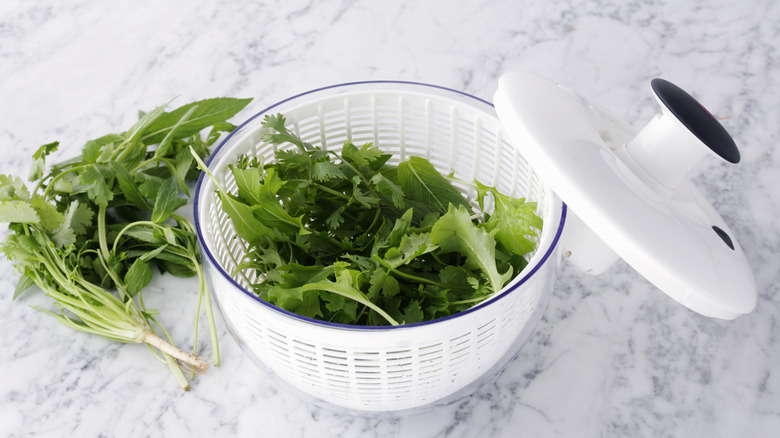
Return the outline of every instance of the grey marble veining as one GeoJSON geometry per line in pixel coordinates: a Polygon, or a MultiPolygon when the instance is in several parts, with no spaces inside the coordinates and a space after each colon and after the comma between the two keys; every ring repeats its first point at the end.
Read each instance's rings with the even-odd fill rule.
{"type": "MultiPolygon", "coordinates": [[[[250,2],[96,1],[8,0],[0,5],[0,172],[26,176],[33,150],[42,144],[59,139],[58,159],[76,155],[86,139],[129,126],[137,113],[175,98],[177,103],[214,96],[254,97],[254,103],[235,119],[240,120],[284,98],[316,87],[355,80],[390,79],[421,81],[458,89],[490,100],[501,73],[521,68],[551,77],[586,94],[638,129],[655,113],[648,80],[661,76],[687,89],[718,117],[742,149],[742,162],[735,167],[707,161],[693,180],[730,225],[750,261],[760,293],[757,310],[732,322],[709,319],[682,308],[621,261],[599,277],[588,277],[565,263],[542,322],[526,346],[498,377],[466,399],[434,411],[380,419],[362,418],[311,406],[262,374],[240,350],[219,318],[224,364],[197,377],[190,392],[181,391],[168,372],[142,345],[122,345],[74,332],[28,306],[49,304],[40,294],[30,293],[12,303],[11,295],[18,276],[6,260],[0,264],[0,436],[159,436],[518,437],[651,437],[772,437],[780,430],[780,140],[780,3],[771,0],[658,2],[654,1],[611,2],[603,0],[531,1],[288,1],[250,2]]],[[[162,278],[152,284],[147,300],[181,344],[191,343],[195,282],[162,278]]]]}

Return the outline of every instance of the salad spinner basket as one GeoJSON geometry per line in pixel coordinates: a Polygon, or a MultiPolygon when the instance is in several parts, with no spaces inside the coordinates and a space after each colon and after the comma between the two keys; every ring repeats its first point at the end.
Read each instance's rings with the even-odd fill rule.
{"type": "MultiPolygon", "coordinates": [[[[202,177],[198,184],[195,211],[208,280],[229,328],[240,345],[260,366],[293,387],[327,405],[361,411],[397,411],[452,402],[487,382],[516,355],[539,321],[557,275],[559,260],[557,245],[566,215],[565,206],[506,139],[491,103],[457,91],[424,84],[382,81],[345,84],[308,92],[273,105],[242,124],[217,149],[207,165],[226,190],[237,191],[228,167],[244,154],[272,163],[277,146],[261,141],[268,130],[260,125],[265,114],[284,113],[289,128],[305,141],[338,152],[346,140],[358,144],[372,142],[393,158],[388,162],[395,165],[411,156],[425,157],[442,173],[495,186],[502,193],[538,202],[537,214],[545,220],[534,252],[528,255],[529,265],[496,295],[466,311],[433,321],[390,327],[353,326],[319,321],[293,314],[267,303],[251,292],[253,283],[263,280],[251,269],[235,271],[246,255],[247,245],[237,235],[231,221],[223,211],[212,181],[202,177]]],[[[475,194],[468,186],[458,186],[473,206],[475,194]]]]}

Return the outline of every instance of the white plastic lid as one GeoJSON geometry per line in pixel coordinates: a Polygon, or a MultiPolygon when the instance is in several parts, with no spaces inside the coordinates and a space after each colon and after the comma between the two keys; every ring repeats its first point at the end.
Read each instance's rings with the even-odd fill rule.
{"type": "Polygon", "coordinates": [[[687,179],[687,175],[703,159],[712,155],[733,163],[739,162],[739,152],[725,129],[692,97],[671,83],[659,79],[653,80],[652,87],[663,110],[638,134],[605,111],[582,97],[548,79],[521,72],[514,72],[501,76],[494,100],[497,113],[505,130],[522,154],[579,218],[624,260],[665,293],[689,308],[703,315],[724,319],[733,319],[754,309],[757,295],[755,281],[742,249],[721,217],[687,179]]]}

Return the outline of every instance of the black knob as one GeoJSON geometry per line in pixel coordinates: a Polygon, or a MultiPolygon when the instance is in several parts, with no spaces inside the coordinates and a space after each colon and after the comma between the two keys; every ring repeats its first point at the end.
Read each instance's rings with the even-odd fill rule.
{"type": "Polygon", "coordinates": [[[720,157],[731,163],[738,163],[740,159],[740,153],[735,143],[724,127],[704,107],[689,94],[679,87],[664,79],[656,78],[651,81],[651,87],[659,99],[680,122],[703,143],[720,157]]]}

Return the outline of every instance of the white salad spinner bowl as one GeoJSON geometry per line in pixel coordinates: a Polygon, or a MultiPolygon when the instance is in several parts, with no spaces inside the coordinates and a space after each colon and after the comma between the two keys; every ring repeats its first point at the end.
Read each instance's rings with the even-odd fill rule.
{"type": "MultiPolygon", "coordinates": [[[[347,140],[357,144],[372,142],[391,157],[390,164],[397,164],[411,156],[425,157],[443,174],[453,173],[459,180],[476,180],[496,188],[502,193],[538,202],[537,214],[545,221],[535,251],[528,255],[529,265],[492,298],[466,311],[432,321],[391,327],[351,326],[320,321],[290,313],[255,296],[250,285],[261,280],[252,269],[235,271],[247,253],[246,243],[236,236],[234,227],[222,208],[211,180],[200,178],[195,201],[195,221],[200,238],[207,278],[227,324],[243,350],[261,366],[290,385],[324,403],[358,411],[397,411],[452,402],[476,389],[490,379],[513,358],[537,325],[550,295],[559,264],[558,243],[562,232],[567,209],[507,139],[491,103],[451,89],[417,83],[380,81],[343,84],[304,93],[271,106],[242,124],[217,148],[207,165],[226,190],[237,190],[228,167],[244,154],[272,163],[277,146],[261,141],[268,130],[260,125],[265,114],[284,113],[290,129],[306,141],[337,152],[347,140]]],[[[475,192],[461,185],[464,194],[474,205],[475,192]]]]}
{"type": "MultiPolygon", "coordinates": [[[[638,132],[586,98],[550,80],[519,71],[501,76],[493,104],[458,91],[419,83],[379,81],[337,85],[298,95],[268,108],[237,128],[218,148],[207,165],[225,189],[237,191],[228,167],[244,154],[272,163],[276,147],[261,140],[268,131],[260,125],[265,114],[284,113],[290,128],[305,141],[336,151],[348,140],[356,144],[371,142],[392,156],[391,165],[414,155],[426,158],[442,173],[496,187],[502,193],[536,202],[543,226],[526,268],[498,293],[467,311],[428,322],[390,327],[349,326],[313,320],[274,307],[251,292],[251,284],[262,280],[251,270],[236,270],[246,255],[246,246],[223,211],[211,180],[200,177],[195,200],[195,220],[209,282],[232,333],[246,352],[283,381],[324,404],[366,412],[390,412],[453,402],[484,384],[512,359],[537,325],[553,287],[561,255],[587,273],[598,274],[620,257],[674,300],[703,315],[728,320],[753,311],[757,296],[755,280],[735,234],[688,178],[700,162],[710,156],[735,164],[741,158],[735,143],[717,119],[681,88],[659,78],[650,82],[661,112],[638,132]]],[[[476,206],[471,186],[460,185],[463,195],[476,206]]]]}

